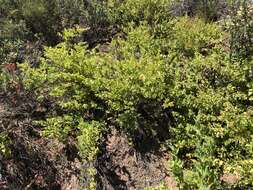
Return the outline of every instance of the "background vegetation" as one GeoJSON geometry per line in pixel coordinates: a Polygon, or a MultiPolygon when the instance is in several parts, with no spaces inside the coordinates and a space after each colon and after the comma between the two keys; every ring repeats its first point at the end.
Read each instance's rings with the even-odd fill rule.
{"type": "MultiPolygon", "coordinates": [[[[32,93],[37,103],[51,102],[51,109],[41,118],[33,121],[34,125],[42,127],[42,134],[49,137],[56,138],[67,144],[69,137],[74,137],[79,149],[79,154],[84,161],[94,163],[103,143],[105,135],[109,133],[112,126],[127,133],[133,147],[148,146],[146,139],[150,139],[171,154],[171,158],[168,162],[179,189],[191,190],[238,189],[253,189],[253,183],[253,23],[253,10],[251,1],[229,1],[201,0],[197,1],[145,0],[70,1],[22,0],[0,0],[0,54],[1,66],[0,75],[1,89],[5,96],[12,94],[16,100],[18,96],[27,96],[32,93]],[[221,179],[226,175],[236,176],[236,180],[231,184],[221,179]]],[[[6,148],[8,143],[8,130],[2,130],[0,138],[0,152],[11,154],[6,148]]],[[[96,188],[96,172],[92,163],[89,172],[92,177],[87,188],[96,188]]],[[[167,189],[163,183],[159,189],[167,189]]]]}

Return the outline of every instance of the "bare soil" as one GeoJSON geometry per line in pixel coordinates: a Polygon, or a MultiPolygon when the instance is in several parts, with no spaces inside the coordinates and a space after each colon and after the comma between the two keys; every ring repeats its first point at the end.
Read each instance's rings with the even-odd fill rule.
{"type": "Polygon", "coordinates": [[[102,154],[98,157],[97,164],[97,169],[99,173],[99,189],[108,190],[141,190],[146,187],[155,186],[162,182],[166,183],[172,190],[176,189],[176,183],[174,179],[170,176],[168,169],[168,163],[169,155],[164,152],[158,150],[155,152],[141,153],[137,150],[133,148],[125,134],[120,132],[113,128],[110,133],[107,137],[102,154]]]}
{"type": "MultiPolygon", "coordinates": [[[[82,162],[78,154],[74,139],[70,137],[67,141],[63,143],[56,140],[47,138],[41,135],[41,128],[32,124],[33,120],[44,115],[48,108],[44,105],[37,105],[27,100],[21,99],[12,104],[7,101],[8,97],[0,96],[0,133],[4,133],[10,141],[8,148],[10,151],[10,155],[5,155],[0,152],[0,189],[7,190],[69,190],[77,190],[82,189],[87,185],[85,180],[87,176],[83,172],[87,166],[82,162]]],[[[176,189],[176,183],[170,176],[167,166],[169,155],[157,149],[143,152],[135,148],[129,141],[126,134],[114,128],[106,135],[101,147],[101,152],[98,156],[94,164],[97,170],[97,190],[119,190],[123,189],[136,190],[141,190],[147,187],[158,185],[162,182],[167,183],[171,190],[176,189]]]]}

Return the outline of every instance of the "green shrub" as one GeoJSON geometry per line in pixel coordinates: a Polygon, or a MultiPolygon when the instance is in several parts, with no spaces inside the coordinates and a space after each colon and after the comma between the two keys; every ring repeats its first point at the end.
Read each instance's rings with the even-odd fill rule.
{"type": "Polygon", "coordinates": [[[188,57],[190,56],[191,57],[198,52],[207,55],[210,50],[211,49],[218,45],[221,39],[223,33],[220,28],[216,24],[212,23],[205,23],[203,20],[196,18],[191,19],[187,17],[181,17],[183,18],[178,18],[178,20],[174,25],[174,26],[171,30],[171,37],[167,36],[168,40],[169,39],[168,43],[172,43],[169,46],[179,53],[183,54],[188,57]]]}
{"type": "Polygon", "coordinates": [[[47,48],[45,53],[46,59],[43,58],[39,68],[30,68],[29,63],[21,64],[22,69],[25,74],[24,79],[24,84],[39,95],[43,95],[48,94],[52,97],[57,98],[57,104],[64,110],[68,110],[69,125],[63,117],[48,120],[46,125],[51,126],[52,135],[60,136],[58,132],[64,136],[69,132],[69,126],[76,128],[80,122],[81,118],[102,122],[109,122],[110,116],[114,120],[118,121],[118,124],[125,128],[134,129],[137,122],[138,114],[136,110],[139,102],[144,99],[159,99],[163,92],[164,87],[163,64],[161,57],[156,49],[150,42],[152,39],[146,27],[142,26],[136,29],[130,28],[128,34],[128,41],[120,40],[113,41],[111,47],[114,50],[108,54],[95,53],[94,51],[84,50],[85,45],[81,44],[72,46],[67,42],[62,43],[53,48],[47,48]],[[61,127],[61,123],[68,125],[65,127],[61,127]],[[95,114],[101,114],[100,118],[95,114]]]}
{"type": "Polygon", "coordinates": [[[10,140],[7,135],[2,132],[0,134],[0,153],[1,153],[5,156],[9,156],[11,153],[11,151],[9,147],[8,147],[10,143],[10,140]]]}
{"type": "Polygon", "coordinates": [[[226,173],[234,173],[242,177],[239,183],[252,186],[252,171],[242,169],[238,171],[240,167],[240,163],[248,163],[252,161],[252,136],[252,110],[250,106],[252,104],[251,85],[252,81],[248,78],[252,68],[251,66],[252,62],[236,63],[230,64],[228,55],[221,53],[214,52],[206,57],[199,55],[192,60],[185,63],[177,62],[175,69],[175,84],[174,89],[170,89],[169,95],[173,98],[173,105],[175,105],[173,112],[174,117],[177,122],[177,127],[173,129],[174,139],[169,143],[173,145],[174,158],[172,164],[174,172],[182,189],[217,189],[224,188],[225,184],[221,182],[220,178],[226,173]],[[245,176],[244,172],[248,173],[245,176]]]}
{"type": "Polygon", "coordinates": [[[170,16],[170,12],[171,0],[141,0],[137,1],[131,0],[126,0],[122,1],[118,0],[108,0],[108,4],[107,5],[109,9],[111,9],[113,20],[118,24],[126,25],[127,23],[132,22],[138,24],[142,21],[146,21],[149,25],[153,25],[158,22],[160,22],[163,20],[169,20],[170,16]]]}
{"type": "Polygon", "coordinates": [[[229,31],[230,37],[230,57],[231,61],[240,59],[245,59],[252,58],[253,52],[253,9],[251,4],[247,1],[241,1],[235,5],[231,5],[231,9],[230,14],[227,19],[227,30],[229,31]]]}
{"type": "Polygon", "coordinates": [[[69,37],[78,31],[67,32],[68,36],[65,42],[59,44],[55,47],[45,47],[45,58],[41,60],[40,68],[31,68],[28,63],[21,65],[24,82],[27,89],[33,90],[36,95],[42,97],[49,96],[55,100],[55,105],[61,109],[63,114],[52,114],[44,123],[48,126],[44,131],[49,135],[63,138],[72,133],[76,133],[80,149],[86,159],[94,159],[101,139],[100,136],[109,125],[119,126],[131,136],[133,131],[140,129],[146,130],[151,134],[159,133],[158,127],[170,132],[167,143],[172,152],[173,156],[171,167],[181,189],[224,189],[230,186],[221,180],[222,176],[227,173],[239,175],[240,179],[233,186],[243,188],[252,187],[252,172],[251,167],[253,156],[252,106],[253,104],[252,61],[235,62],[231,64],[229,60],[229,54],[219,45],[225,35],[217,24],[206,24],[201,20],[184,17],[167,23],[174,33],[167,36],[163,34],[159,35],[149,28],[149,24],[142,22],[137,26],[133,24],[123,30],[128,34],[126,39],[114,39],[108,47],[109,51],[105,53],[100,52],[96,49],[88,50],[86,45],[81,43],[77,44],[70,43],[69,37]],[[170,121],[161,119],[165,115],[170,116],[170,121]],[[188,22],[195,26],[189,28],[188,22]],[[185,26],[190,30],[184,32],[185,26]],[[203,48],[208,48],[204,54],[203,48]],[[149,113],[154,113],[150,117],[149,113]],[[190,52],[190,56],[186,53],[190,52]]]}
{"type": "Polygon", "coordinates": [[[148,187],[143,190],[170,190],[169,186],[168,188],[166,184],[162,183],[156,186],[150,187],[148,187]]]}
{"type": "Polygon", "coordinates": [[[220,18],[218,17],[225,16],[221,13],[226,11],[227,8],[226,3],[227,5],[226,0],[198,0],[196,1],[192,1],[192,4],[194,4],[196,10],[192,10],[196,13],[195,14],[202,18],[206,21],[210,22],[211,21],[216,21],[220,18]],[[221,10],[224,9],[226,9],[225,10],[221,10]]]}

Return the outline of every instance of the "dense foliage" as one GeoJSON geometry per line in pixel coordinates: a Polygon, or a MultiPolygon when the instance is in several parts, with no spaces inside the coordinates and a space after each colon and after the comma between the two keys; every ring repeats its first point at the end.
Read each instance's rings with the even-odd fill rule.
{"type": "MultiPolygon", "coordinates": [[[[216,7],[217,1],[208,1],[197,9],[199,14],[188,16],[174,16],[173,11],[177,2],[166,0],[161,1],[153,0],[138,1],[126,0],[122,2],[115,0],[96,2],[92,5],[85,4],[87,9],[78,6],[78,1],[63,1],[60,8],[65,11],[59,12],[51,9],[55,6],[42,1],[26,1],[19,10],[22,20],[17,20],[15,26],[23,20],[29,32],[41,34],[49,42],[61,41],[56,46],[45,47],[38,65],[34,66],[27,60],[19,65],[20,73],[6,72],[6,66],[1,72],[0,82],[10,80],[23,83],[27,92],[32,91],[37,98],[39,103],[49,98],[54,102],[55,110],[49,112],[46,119],[34,123],[43,127],[43,134],[50,137],[55,137],[64,142],[68,136],[75,136],[83,160],[93,161],[99,152],[100,144],[103,140],[103,135],[107,133],[112,125],[126,132],[133,144],[137,143],[135,137],[136,132],[144,131],[145,136],[156,140],[172,154],[172,159],[168,161],[178,184],[179,189],[198,189],[202,190],[225,189],[253,189],[253,65],[252,56],[253,52],[252,7],[246,1],[236,4],[226,4],[231,8],[222,20],[216,21],[214,12],[209,12],[211,7],[216,7]],[[117,27],[123,35],[116,35],[106,46],[103,52],[102,43],[91,49],[89,42],[83,42],[82,38],[91,28],[100,27],[117,27]],[[236,176],[236,182],[230,184],[221,179],[227,174],[236,176]],[[76,27],[67,30],[62,28],[72,27],[75,23],[87,28],[76,27]],[[57,20],[64,16],[59,27],[57,20]],[[86,18],[87,24],[82,23],[82,18],[86,18]],[[63,33],[56,38],[57,31],[63,33]]],[[[4,43],[0,50],[3,62],[19,45],[7,49],[8,43],[4,43]]],[[[22,35],[18,34],[17,43],[19,44],[22,35]]],[[[94,188],[94,178],[89,188],[94,188]]],[[[91,168],[93,175],[97,174],[91,168]]],[[[11,38],[4,37],[5,41],[11,38]]],[[[160,189],[167,188],[162,185],[160,189]]]]}

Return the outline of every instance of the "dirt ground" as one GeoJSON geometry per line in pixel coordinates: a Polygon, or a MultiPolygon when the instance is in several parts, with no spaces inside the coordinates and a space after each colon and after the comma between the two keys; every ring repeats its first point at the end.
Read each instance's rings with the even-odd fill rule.
{"type": "MultiPolygon", "coordinates": [[[[41,135],[41,128],[32,124],[33,120],[42,115],[47,111],[46,107],[28,103],[22,100],[18,104],[12,105],[8,103],[6,97],[0,96],[0,132],[6,135],[9,141],[7,148],[10,150],[10,155],[5,155],[0,152],[0,189],[7,190],[32,190],[36,189],[43,190],[77,190],[85,188],[85,175],[83,172],[86,168],[78,154],[78,150],[73,139],[68,139],[68,142],[63,143],[56,140],[47,138],[41,135]]],[[[176,189],[176,183],[170,176],[167,166],[169,155],[159,150],[154,150],[144,153],[132,146],[124,133],[112,128],[109,133],[105,136],[104,141],[101,146],[101,152],[98,156],[94,164],[97,171],[97,190],[141,190],[151,186],[157,185],[164,181],[172,190],[176,189]]]]}
{"type": "Polygon", "coordinates": [[[155,186],[162,182],[166,183],[171,190],[176,190],[176,183],[174,179],[170,176],[168,169],[168,163],[169,155],[161,151],[141,153],[137,150],[133,148],[130,144],[125,134],[121,133],[115,129],[112,129],[111,133],[107,137],[102,154],[98,157],[97,164],[97,169],[99,173],[99,189],[108,190],[112,190],[116,189],[121,190],[141,190],[146,187],[155,186]]]}

